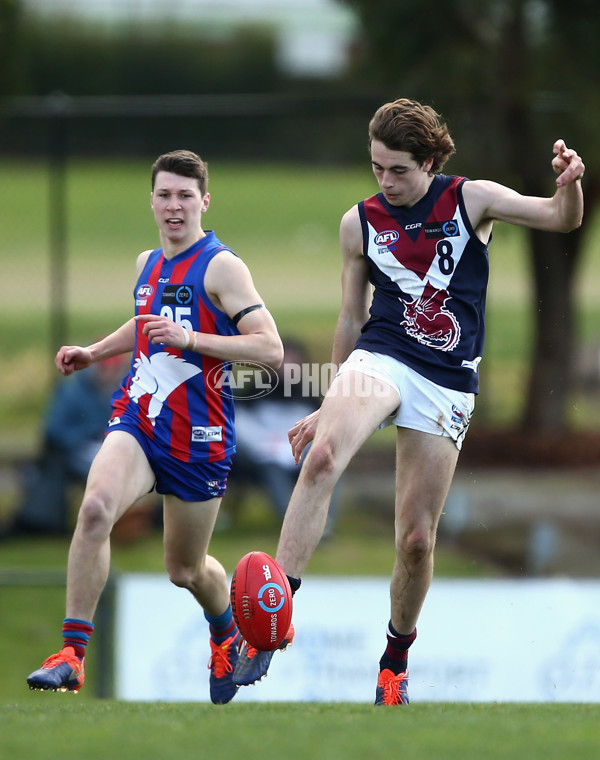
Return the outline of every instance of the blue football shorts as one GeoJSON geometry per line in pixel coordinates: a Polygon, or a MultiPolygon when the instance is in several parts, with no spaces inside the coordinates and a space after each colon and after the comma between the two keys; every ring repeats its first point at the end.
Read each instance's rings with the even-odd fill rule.
{"type": "Polygon", "coordinates": [[[350,371],[358,372],[386,383],[394,388],[398,393],[401,401],[397,410],[379,425],[379,429],[392,424],[397,426],[452,438],[456,446],[460,450],[469,426],[474,408],[475,394],[449,389],[432,382],[409,367],[391,356],[356,348],[339,368],[338,376],[350,371]]]}
{"type": "Polygon", "coordinates": [[[155,490],[162,495],[173,495],[184,501],[191,502],[205,501],[223,496],[227,486],[227,479],[232,463],[232,456],[215,462],[201,461],[184,462],[174,457],[162,447],[150,439],[136,426],[125,421],[121,418],[119,422],[110,422],[106,429],[107,433],[118,430],[129,433],[137,440],[144,452],[156,479],[155,490]]]}

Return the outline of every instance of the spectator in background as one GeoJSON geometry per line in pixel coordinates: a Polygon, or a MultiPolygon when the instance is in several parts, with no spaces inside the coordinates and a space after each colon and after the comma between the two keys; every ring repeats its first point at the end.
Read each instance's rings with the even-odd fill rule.
{"type": "Polygon", "coordinates": [[[111,395],[127,371],[128,364],[127,357],[119,356],[106,359],[59,382],[47,409],[43,426],[41,450],[37,460],[24,469],[22,496],[12,521],[4,534],[40,534],[67,535],[72,531],[68,493],[71,484],[85,485],[90,465],[102,442],[106,425],[111,413],[111,395]]]}
{"type": "MultiPolygon", "coordinates": [[[[255,486],[264,491],[281,524],[300,470],[300,465],[295,463],[287,433],[300,420],[317,409],[320,404],[319,383],[301,382],[310,361],[305,346],[295,339],[288,339],[284,342],[284,358],[282,364],[276,372],[278,382],[273,390],[263,395],[257,395],[253,389],[237,395],[236,415],[237,451],[229,477],[229,486],[237,489],[236,494],[247,486],[255,486]]],[[[336,487],[323,538],[330,537],[337,515],[340,489],[336,487]]],[[[244,498],[229,499],[229,505],[235,505],[235,511],[239,512],[239,503],[244,498]]]]}

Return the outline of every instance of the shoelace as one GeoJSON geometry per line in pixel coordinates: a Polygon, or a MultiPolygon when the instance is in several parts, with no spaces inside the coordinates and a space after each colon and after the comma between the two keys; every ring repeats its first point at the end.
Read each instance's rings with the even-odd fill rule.
{"type": "Polygon", "coordinates": [[[74,655],[70,655],[63,652],[59,652],[48,657],[42,664],[41,668],[49,669],[65,662],[75,671],[81,670],[82,662],[74,655]]]}
{"type": "Polygon", "coordinates": [[[246,642],[246,657],[249,659],[253,659],[258,654],[258,650],[246,642]]]}
{"type": "Polygon", "coordinates": [[[380,680],[380,685],[384,693],[384,703],[387,705],[393,705],[402,703],[401,689],[401,685],[408,677],[406,672],[396,675],[391,672],[393,671],[384,671],[380,680]]]}
{"type": "Polygon", "coordinates": [[[210,642],[211,650],[211,656],[208,664],[208,668],[213,671],[216,678],[221,678],[233,671],[233,667],[229,658],[229,651],[234,641],[234,637],[230,637],[223,642],[218,644],[211,640],[210,642]]]}
{"type": "MultiPolygon", "coordinates": [[[[257,656],[259,651],[247,642],[241,642],[240,647],[240,652],[244,643],[245,643],[246,649],[245,654],[248,659],[252,659],[257,656]]],[[[286,637],[278,649],[283,650],[290,644],[294,636],[294,628],[291,623],[286,637]]]]}

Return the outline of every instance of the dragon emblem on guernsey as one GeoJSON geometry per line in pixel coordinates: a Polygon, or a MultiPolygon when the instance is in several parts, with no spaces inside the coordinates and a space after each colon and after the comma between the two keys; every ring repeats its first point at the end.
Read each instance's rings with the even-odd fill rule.
{"type": "Polygon", "coordinates": [[[200,368],[168,353],[161,352],[153,354],[150,358],[141,353],[134,363],[135,374],[132,379],[127,393],[133,401],[139,404],[139,399],[148,394],[151,398],[148,407],[147,416],[153,425],[162,408],[165,401],[171,393],[183,383],[201,372],[200,368]]]}
{"type": "Polygon", "coordinates": [[[404,320],[400,323],[406,330],[407,334],[414,338],[420,343],[432,348],[444,351],[451,351],[456,347],[460,339],[460,326],[456,317],[451,311],[445,308],[445,304],[451,297],[446,289],[435,290],[428,281],[422,294],[413,300],[401,299],[404,305],[404,320]]]}

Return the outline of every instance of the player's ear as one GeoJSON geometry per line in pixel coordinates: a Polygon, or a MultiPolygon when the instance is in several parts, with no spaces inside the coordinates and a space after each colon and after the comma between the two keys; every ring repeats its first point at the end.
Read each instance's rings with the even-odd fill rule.
{"type": "Polygon", "coordinates": [[[203,213],[207,211],[210,204],[210,194],[208,191],[203,197],[202,201],[203,201],[202,209],[202,213],[203,213]]]}

